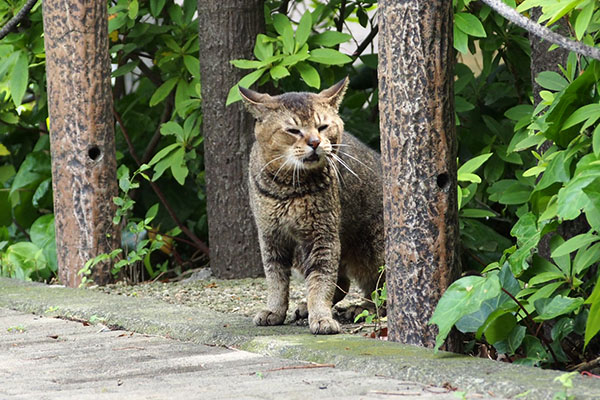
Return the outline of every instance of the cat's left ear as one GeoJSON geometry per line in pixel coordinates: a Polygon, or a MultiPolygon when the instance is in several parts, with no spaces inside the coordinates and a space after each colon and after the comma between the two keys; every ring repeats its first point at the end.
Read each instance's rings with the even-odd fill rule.
{"type": "Polygon", "coordinates": [[[334,85],[320,92],[318,95],[320,97],[326,102],[334,108],[338,109],[341,103],[347,88],[349,80],[348,76],[334,85]]]}
{"type": "Polygon", "coordinates": [[[272,96],[241,87],[239,87],[240,94],[244,104],[246,108],[255,118],[260,120],[262,115],[269,109],[273,108],[273,104],[274,100],[272,96]]]}

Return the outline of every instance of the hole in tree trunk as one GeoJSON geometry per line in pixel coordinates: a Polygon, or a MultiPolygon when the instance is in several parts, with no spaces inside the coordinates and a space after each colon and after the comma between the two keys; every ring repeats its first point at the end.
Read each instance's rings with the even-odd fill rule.
{"type": "Polygon", "coordinates": [[[449,184],[449,175],[446,173],[442,173],[437,176],[436,181],[439,188],[444,190],[448,188],[449,184]]]}
{"type": "Polygon", "coordinates": [[[96,161],[100,159],[102,155],[101,151],[98,146],[93,146],[88,149],[88,155],[91,160],[96,161]]]}

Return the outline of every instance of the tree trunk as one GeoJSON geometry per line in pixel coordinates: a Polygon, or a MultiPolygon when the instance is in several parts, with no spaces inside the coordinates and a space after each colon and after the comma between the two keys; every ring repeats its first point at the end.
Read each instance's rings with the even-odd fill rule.
{"type": "MultiPolygon", "coordinates": [[[[43,7],[47,79],[50,125],[53,186],[57,251],[60,281],[67,286],[78,286],[82,278],[77,273],[88,260],[101,253],[107,253],[119,246],[119,233],[111,222],[116,210],[112,198],[117,195],[115,149],[110,74],[110,60],[108,50],[107,5],[104,0],[44,0],[43,7]]],[[[97,284],[107,284],[111,278],[109,261],[97,265],[91,277],[97,284]]]]}
{"type": "Polygon", "coordinates": [[[203,124],[207,194],[207,212],[209,228],[210,262],[213,273],[222,278],[254,277],[262,274],[262,265],[256,230],[249,204],[247,181],[247,168],[251,146],[254,139],[253,130],[254,121],[250,115],[242,110],[241,102],[225,107],[228,92],[247,72],[235,68],[228,62],[233,59],[252,57],[252,51],[257,33],[264,32],[263,0],[198,0],[198,6],[200,26],[199,32],[203,107],[203,124]]]}
{"type": "MultiPolygon", "coordinates": [[[[569,51],[559,47],[550,52],[548,50],[552,43],[545,41],[533,34],[529,34],[529,39],[531,47],[531,71],[532,87],[535,107],[541,100],[539,93],[542,89],[534,79],[543,71],[554,71],[560,74],[561,72],[557,65],[560,65],[566,68],[566,64],[569,51]]],[[[566,17],[559,19],[556,23],[557,29],[555,32],[569,38],[570,33],[566,17]]],[[[531,8],[531,19],[536,22],[541,15],[541,9],[537,7],[531,8]]]]}
{"type": "MultiPolygon", "coordinates": [[[[379,65],[379,95],[382,159],[384,179],[384,213],[388,298],[388,324],[390,340],[430,347],[434,346],[437,329],[427,324],[442,293],[458,275],[457,241],[458,237],[456,164],[457,150],[453,101],[453,74],[454,56],[452,42],[452,2],[439,0],[428,1],[418,0],[398,2],[386,0],[379,3],[380,42],[379,65]]],[[[448,348],[455,351],[458,342],[449,337],[448,348]]]]}

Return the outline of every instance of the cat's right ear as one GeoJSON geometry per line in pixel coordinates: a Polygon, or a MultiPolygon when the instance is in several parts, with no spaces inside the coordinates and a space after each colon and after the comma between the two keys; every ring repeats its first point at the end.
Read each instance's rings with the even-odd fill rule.
{"type": "Polygon", "coordinates": [[[244,104],[246,108],[255,118],[260,120],[262,115],[269,109],[272,108],[273,100],[272,96],[254,91],[250,89],[239,87],[240,94],[244,104]]]}

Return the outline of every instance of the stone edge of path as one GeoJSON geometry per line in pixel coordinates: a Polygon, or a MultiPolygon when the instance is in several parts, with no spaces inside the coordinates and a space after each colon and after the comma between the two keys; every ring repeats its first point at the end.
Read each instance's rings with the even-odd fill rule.
{"type": "MultiPolygon", "coordinates": [[[[552,399],[555,394],[564,388],[553,380],[564,372],[514,365],[444,352],[435,353],[429,349],[348,335],[314,336],[308,333],[308,328],[290,325],[271,327],[255,327],[249,318],[165,303],[156,300],[105,294],[82,289],[74,289],[0,278],[0,307],[48,316],[86,321],[145,334],[158,335],[180,340],[212,345],[232,347],[277,357],[334,365],[339,368],[438,386],[455,387],[460,391],[491,397],[513,397],[523,394],[523,399],[552,399]]],[[[573,380],[574,386],[568,393],[579,399],[600,399],[600,379],[576,376],[573,380]]]]}

